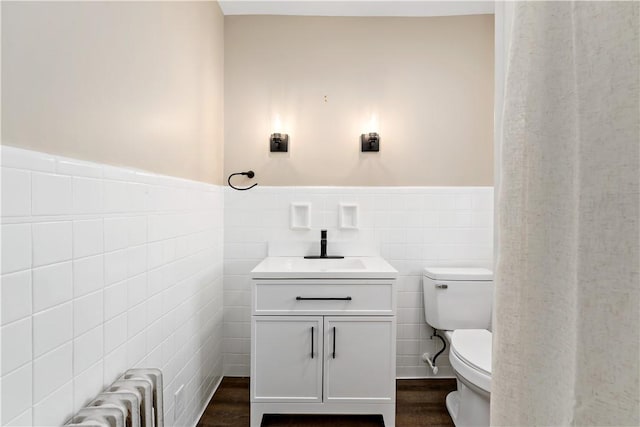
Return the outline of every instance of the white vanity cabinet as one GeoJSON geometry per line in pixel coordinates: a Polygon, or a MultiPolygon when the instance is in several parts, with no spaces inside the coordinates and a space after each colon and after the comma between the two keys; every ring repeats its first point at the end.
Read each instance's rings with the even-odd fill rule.
{"type": "Polygon", "coordinates": [[[381,414],[387,427],[395,426],[396,311],[395,269],[379,278],[352,278],[343,273],[313,278],[292,278],[283,274],[282,278],[254,276],[252,282],[251,362],[251,427],[259,427],[264,414],[381,414]]]}

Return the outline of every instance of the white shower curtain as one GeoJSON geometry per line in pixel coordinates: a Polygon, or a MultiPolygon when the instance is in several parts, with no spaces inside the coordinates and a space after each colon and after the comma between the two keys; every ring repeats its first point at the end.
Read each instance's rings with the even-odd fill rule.
{"type": "Polygon", "coordinates": [[[613,426],[640,425],[639,405],[640,341],[640,209],[639,2],[519,2],[515,7],[508,62],[502,133],[498,208],[499,228],[496,288],[491,411],[491,425],[613,426]]]}

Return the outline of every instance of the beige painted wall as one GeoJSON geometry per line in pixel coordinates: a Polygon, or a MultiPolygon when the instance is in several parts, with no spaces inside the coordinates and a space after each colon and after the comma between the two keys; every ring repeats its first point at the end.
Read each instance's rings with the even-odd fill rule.
{"type": "Polygon", "coordinates": [[[2,1],[2,143],[9,145],[99,162],[125,166],[213,183],[221,183],[223,155],[223,102],[224,18],[216,2],[8,2],[2,1]]]}
{"type": "Polygon", "coordinates": [[[253,181],[265,185],[491,185],[493,169],[493,70],[494,54],[493,15],[416,18],[356,18],[269,16],[226,16],[225,22],[225,174],[251,169],[257,173],[253,181]],[[290,153],[268,153],[268,136],[277,129],[290,134],[290,153]],[[381,151],[377,153],[360,153],[359,135],[371,129],[381,134],[381,151]]]}

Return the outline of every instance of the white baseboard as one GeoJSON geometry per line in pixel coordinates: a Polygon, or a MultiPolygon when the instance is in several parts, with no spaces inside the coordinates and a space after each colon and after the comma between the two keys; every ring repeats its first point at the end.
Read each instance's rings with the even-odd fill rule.
{"type": "Polygon", "coordinates": [[[197,425],[202,417],[207,408],[209,404],[225,376],[221,376],[217,383],[214,387],[213,389],[198,415],[195,422],[192,427],[197,427],[197,425]]]}

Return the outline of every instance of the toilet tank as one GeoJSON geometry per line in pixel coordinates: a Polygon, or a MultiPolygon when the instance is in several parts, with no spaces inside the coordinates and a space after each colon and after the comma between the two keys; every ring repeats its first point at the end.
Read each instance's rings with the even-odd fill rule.
{"type": "Polygon", "coordinates": [[[426,322],[433,327],[440,330],[471,329],[489,329],[491,320],[493,296],[493,274],[489,269],[475,268],[425,268],[423,274],[423,293],[426,322]]]}

